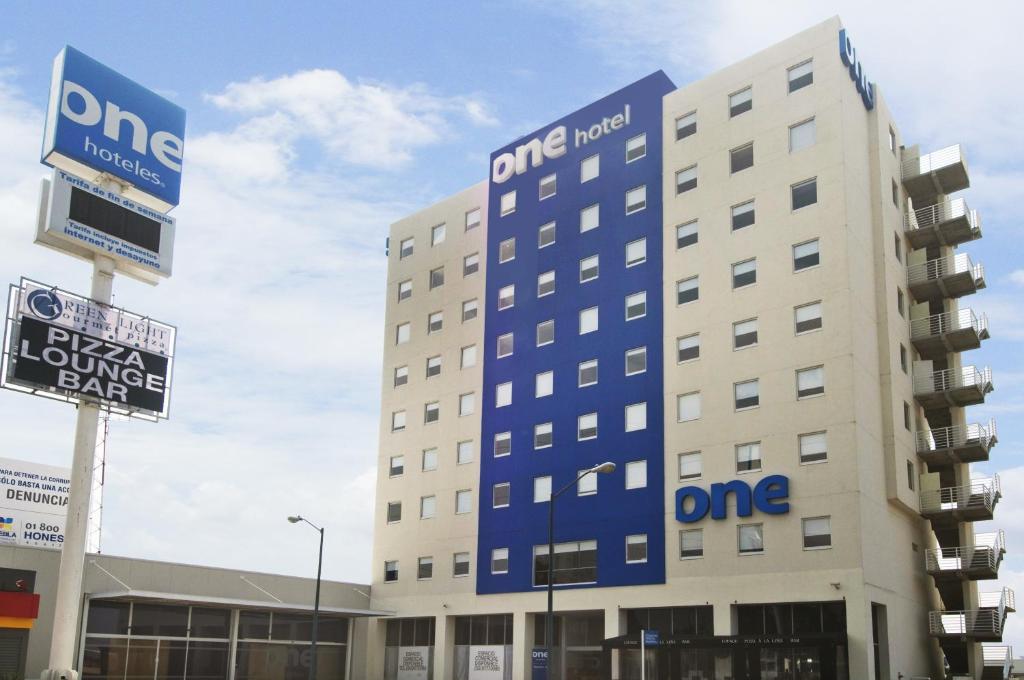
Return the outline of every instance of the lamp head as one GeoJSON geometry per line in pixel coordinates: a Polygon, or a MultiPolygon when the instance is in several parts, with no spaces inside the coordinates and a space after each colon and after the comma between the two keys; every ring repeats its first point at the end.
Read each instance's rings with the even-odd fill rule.
{"type": "Polygon", "coordinates": [[[294,524],[299,522],[303,520],[304,519],[300,516],[289,516],[287,519],[289,522],[294,524]]]}
{"type": "Polygon", "coordinates": [[[616,468],[616,464],[613,462],[605,462],[592,468],[594,472],[602,474],[606,474],[614,472],[616,468]]]}

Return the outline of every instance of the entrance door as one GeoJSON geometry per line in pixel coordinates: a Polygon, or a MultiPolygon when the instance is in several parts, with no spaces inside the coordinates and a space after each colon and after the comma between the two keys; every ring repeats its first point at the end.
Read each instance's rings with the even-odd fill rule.
{"type": "Polygon", "coordinates": [[[25,678],[25,663],[29,631],[25,629],[0,629],[0,679],[5,680],[9,678],[16,679],[25,678]]]}

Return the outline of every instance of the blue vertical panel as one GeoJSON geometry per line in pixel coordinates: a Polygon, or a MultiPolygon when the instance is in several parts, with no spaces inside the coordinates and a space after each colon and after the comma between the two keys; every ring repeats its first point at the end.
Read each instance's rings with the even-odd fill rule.
{"type": "Polygon", "coordinates": [[[556,542],[594,540],[598,542],[598,587],[665,582],[662,297],[662,97],[675,87],[660,70],[493,153],[489,200],[477,588],[478,594],[533,591],[533,546],[547,543],[548,503],[533,503],[533,478],[551,474],[555,491],[573,480],[578,471],[610,459],[619,466],[613,475],[600,475],[597,495],[579,496],[570,489],[556,503],[556,542]],[[503,179],[502,172],[519,147],[536,139],[549,141],[547,155],[536,154],[503,179]],[[649,555],[646,563],[626,564],[626,535],[647,534],[649,555]],[[647,403],[647,429],[625,433],[625,406],[639,402],[647,403]],[[647,487],[631,490],[624,488],[627,462],[647,459],[647,487]],[[625,296],[640,291],[647,292],[647,315],[641,319],[625,321],[625,296]],[[647,372],[625,377],[625,351],[647,346],[647,372]],[[598,358],[599,384],[577,388],[577,363],[598,358]],[[577,416],[598,412],[598,438],[577,442],[577,416]],[[646,236],[647,262],[626,269],[625,244],[646,236]],[[552,421],[555,441],[552,448],[533,450],[533,425],[552,421]],[[599,307],[599,331],[579,336],[578,312],[593,306],[599,307]],[[626,216],[626,191],[646,184],[647,208],[626,216]],[[579,230],[580,209],[600,203],[600,227],[582,234],[579,230]],[[599,279],[579,284],[579,259],[599,254],[599,279]],[[534,345],[537,322],[555,319],[555,343],[539,348],[534,345]],[[534,395],[534,375],[554,370],[554,395],[537,399],[534,395]],[[626,163],[626,142],[641,133],[646,133],[646,157],[626,163]],[[600,177],[581,185],[580,161],[600,153],[600,177]],[[492,509],[492,485],[511,482],[511,507],[492,509]],[[537,275],[550,270],[557,272],[555,294],[537,299],[537,275]],[[509,573],[491,574],[490,559],[493,548],[509,548],[509,573]],[[494,434],[512,432],[512,455],[493,457],[494,434]],[[539,201],[539,179],[555,172],[557,179],[557,195],[539,201]],[[538,250],[538,227],[556,221],[556,243],[538,250]],[[512,405],[495,409],[496,385],[513,382],[512,405]],[[513,356],[497,359],[497,337],[514,332],[515,344],[513,356]],[[515,307],[497,311],[499,288],[515,284],[515,307]],[[516,237],[515,260],[499,264],[499,242],[516,237]],[[500,216],[501,195],[516,190],[516,212],[500,216]],[[551,131],[565,127],[564,152],[551,131]]]}

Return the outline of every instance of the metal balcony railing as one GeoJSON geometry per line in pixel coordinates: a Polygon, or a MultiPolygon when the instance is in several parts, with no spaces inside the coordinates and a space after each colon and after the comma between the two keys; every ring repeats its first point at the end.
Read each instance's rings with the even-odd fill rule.
{"type": "Polygon", "coordinates": [[[925,557],[927,573],[935,575],[950,574],[986,574],[994,576],[1005,552],[1005,536],[1003,530],[975,535],[975,546],[959,546],[952,548],[927,549],[925,557]]]}
{"type": "Polygon", "coordinates": [[[964,163],[964,158],[960,144],[955,144],[939,150],[914,158],[904,161],[901,166],[901,175],[904,180],[925,174],[936,172],[954,165],[964,163]]]}
{"type": "Polygon", "coordinates": [[[922,491],[920,495],[920,509],[922,514],[927,515],[973,511],[977,513],[991,515],[996,503],[1001,496],[1001,487],[998,474],[988,479],[976,479],[965,485],[922,491]]]}
{"type": "Polygon", "coordinates": [[[1000,639],[1002,634],[1003,618],[996,609],[978,609],[976,610],[946,611],[934,611],[929,613],[929,634],[935,636],[980,637],[992,639],[1000,639]]]}
{"type": "Polygon", "coordinates": [[[912,287],[918,284],[934,281],[961,274],[970,274],[979,287],[984,287],[984,269],[982,265],[973,263],[967,253],[959,253],[950,256],[938,258],[909,267],[907,276],[908,286],[912,287]]]}
{"type": "Polygon", "coordinates": [[[1015,611],[1015,592],[1011,589],[1005,587],[997,591],[979,592],[978,597],[979,607],[987,609],[993,609],[998,611],[1002,614],[1015,611]]]}
{"type": "Polygon", "coordinates": [[[983,394],[992,390],[992,373],[990,368],[986,367],[979,369],[974,366],[964,366],[957,369],[947,369],[929,373],[915,374],[913,379],[914,391],[915,395],[925,395],[969,388],[976,388],[983,394]]]}
{"type": "Polygon", "coordinates": [[[999,677],[1004,679],[1008,677],[1013,668],[1013,654],[1011,645],[993,644],[982,644],[983,666],[988,667],[1000,668],[1001,670],[999,677]]]}
{"type": "Polygon", "coordinates": [[[904,216],[905,231],[913,231],[937,226],[944,223],[962,219],[967,221],[972,230],[980,230],[980,225],[978,221],[976,211],[970,209],[966,201],[962,197],[938,202],[931,205],[909,211],[904,216]]]}
{"type": "Polygon", "coordinates": [[[916,432],[916,451],[920,454],[926,454],[940,450],[960,448],[967,446],[981,446],[986,450],[996,443],[997,439],[995,420],[991,420],[987,426],[975,423],[961,426],[950,426],[920,431],[916,432]]]}
{"type": "Polygon", "coordinates": [[[939,336],[962,330],[968,330],[972,329],[982,338],[988,338],[988,325],[987,318],[983,313],[980,318],[970,309],[962,309],[957,311],[937,314],[911,321],[911,339],[915,340],[939,336]]]}

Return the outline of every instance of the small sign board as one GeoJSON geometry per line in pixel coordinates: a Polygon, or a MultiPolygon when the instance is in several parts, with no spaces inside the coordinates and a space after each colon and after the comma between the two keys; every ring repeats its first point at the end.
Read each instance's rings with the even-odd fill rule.
{"type": "Polygon", "coordinates": [[[647,647],[657,647],[660,643],[660,634],[658,630],[643,630],[644,646],[647,647]]]}
{"type": "Polygon", "coordinates": [[[543,647],[536,647],[532,649],[531,662],[532,680],[547,680],[548,676],[548,669],[549,653],[547,649],[543,647]]]}
{"type": "Polygon", "coordinates": [[[0,458],[0,544],[58,548],[62,547],[65,529],[70,481],[70,469],[46,465],[16,459],[0,458]]]}

